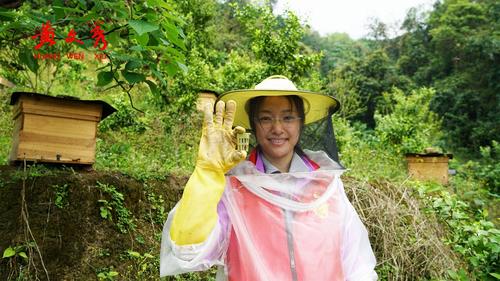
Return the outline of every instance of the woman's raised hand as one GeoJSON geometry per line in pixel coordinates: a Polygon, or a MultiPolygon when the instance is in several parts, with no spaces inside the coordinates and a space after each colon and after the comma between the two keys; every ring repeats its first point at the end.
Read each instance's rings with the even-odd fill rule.
{"type": "Polygon", "coordinates": [[[209,102],[204,108],[204,117],[203,130],[198,153],[197,166],[207,169],[221,170],[225,173],[238,164],[238,163],[246,158],[246,151],[238,151],[236,147],[237,143],[237,135],[245,132],[245,128],[238,126],[232,129],[233,122],[236,109],[236,102],[230,99],[226,104],[222,101],[217,102],[215,110],[215,118],[213,112],[213,105],[209,102]]]}

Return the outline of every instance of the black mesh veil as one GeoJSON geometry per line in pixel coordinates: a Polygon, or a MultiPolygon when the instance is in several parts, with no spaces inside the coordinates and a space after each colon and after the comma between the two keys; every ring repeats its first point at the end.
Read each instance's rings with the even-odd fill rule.
{"type": "Polygon", "coordinates": [[[328,116],[321,120],[305,126],[301,136],[300,144],[301,148],[313,150],[323,150],[328,154],[330,158],[334,160],[342,166],[339,160],[338,149],[336,139],[332,122],[332,115],[337,110],[333,107],[329,109],[328,116]]]}

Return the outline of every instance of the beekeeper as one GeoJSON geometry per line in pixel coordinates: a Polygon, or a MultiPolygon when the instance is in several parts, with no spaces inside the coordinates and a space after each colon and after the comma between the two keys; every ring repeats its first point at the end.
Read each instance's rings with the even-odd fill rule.
{"type": "Polygon", "coordinates": [[[344,170],[342,166],[325,152],[302,150],[298,144],[305,125],[327,118],[340,106],[336,99],[319,93],[298,90],[290,80],[283,76],[272,76],[259,83],[254,89],[231,91],[221,96],[215,107],[215,116],[211,103],[204,108],[204,124],[195,168],[185,187],[182,198],[170,212],[163,230],[160,260],[160,276],[205,270],[215,265],[219,266],[216,280],[247,281],[276,281],[377,280],[374,269],[376,262],[365,228],[346,196],[340,177],[344,170]],[[237,149],[236,136],[243,133],[250,128],[258,144],[247,157],[246,151],[237,149]]]}

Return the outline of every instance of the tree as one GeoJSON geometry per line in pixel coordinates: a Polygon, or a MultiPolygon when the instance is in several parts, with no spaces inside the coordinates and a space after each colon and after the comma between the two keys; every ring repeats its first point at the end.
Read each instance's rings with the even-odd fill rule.
{"type": "Polygon", "coordinates": [[[399,76],[387,55],[381,48],[360,59],[356,59],[351,62],[332,72],[330,79],[333,91],[338,92],[340,96],[353,95],[358,95],[350,102],[355,106],[357,102],[364,106],[363,110],[358,110],[360,113],[355,116],[354,119],[365,123],[371,128],[375,128],[375,123],[374,114],[383,92],[388,92],[392,87],[396,86],[406,90],[407,87],[405,78],[399,76]]]}
{"type": "Polygon", "coordinates": [[[259,6],[247,5],[243,7],[235,7],[236,17],[242,25],[244,30],[250,39],[249,46],[255,58],[267,64],[266,76],[277,74],[285,75],[294,80],[298,80],[309,73],[320,60],[320,54],[307,50],[306,46],[300,42],[303,36],[305,31],[298,18],[295,14],[289,11],[281,15],[275,16],[272,11],[268,6],[259,6]]]}
{"type": "Polygon", "coordinates": [[[55,59],[37,60],[37,55],[57,54],[64,57],[68,52],[101,52],[108,62],[97,70],[97,87],[120,87],[128,94],[131,102],[130,92],[139,83],[147,84],[153,94],[157,94],[168,86],[165,78],[188,68],[184,65],[185,55],[184,34],[181,27],[183,22],[171,4],[164,0],[132,1],[68,1],[56,0],[52,1],[25,2],[19,9],[9,10],[0,8],[0,43],[5,48],[0,54],[1,74],[15,81],[22,88],[49,93],[58,72],[64,63],[64,59],[55,59]],[[54,43],[43,44],[44,28],[52,33],[50,37],[54,43]],[[70,38],[80,40],[81,43],[72,42],[70,38]],[[42,71],[49,74],[42,77],[42,71]]]}
{"type": "Polygon", "coordinates": [[[500,117],[498,113],[500,108],[500,48],[498,44],[500,37],[500,24],[497,20],[500,16],[500,3],[496,1],[449,0],[436,3],[433,10],[427,15],[415,9],[410,9],[402,27],[406,32],[396,40],[398,45],[397,66],[401,74],[409,77],[419,86],[432,87],[437,89],[430,106],[443,118],[443,127],[447,132],[449,145],[477,152],[480,146],[487,146],[500,135],[500,117]]]}
{"type": "Polygon", "coordinates": [[[352,39],[345,33],[337,33],[329,34],[324,37],[320,36],[318,32],[307,29],[302,41],[316,52],[322,52],[323,56],[321,60],[320,70],[322,75],[325,76],[332,70],[350,61],[354,58],[363,56],[368,52],[368,48],[363,41],[357,41],[352,39]]]}
{"type": "Polygon", "coordinates": [[[433,84],[438,91],[433,103],[434,110],[444,117],[444,126],[450,134],[453,144],[477,151],[480,146],[487,146],[500,135],[500,114],[500,86],[498,82],[500,78],[500,48],[498,44],[500,37],[500,24],[497,20],[500,16],[500,3],[496,1],[445,1],[436,7],[429,20],[431,40],[431,52],[432,56],[431,65],[433,76],[433,84]]]}

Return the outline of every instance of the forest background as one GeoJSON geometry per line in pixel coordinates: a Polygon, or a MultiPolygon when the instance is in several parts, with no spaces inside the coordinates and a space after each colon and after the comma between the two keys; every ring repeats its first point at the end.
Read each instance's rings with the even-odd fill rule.
{"type": "MultiPolygon", "coordinates": [[[[0,10],[0,77],[11,82],[0,85],[0,164],[7,165],[12,133],[10,92],[23,91],[105,100],[119,110],[99,124],[95,169],[102,175],[118,175],[138,183],[149,213],[143,215],[129,198],[123,182],[94,182],[93,189],[100,197],[92,205],[99,223],[117,226],[112,235],[130,237],[121,249],[99,248],[90,254],[87,263],[92,276],[84,280],[157,280],[161,228],[171,205],[163,183],[176,179],[185,180],[194,167],[201,124],[195,103],[201,90],[222,93],[229,90],[250,88],[267,76],[279,74],[289,77],[302,89],[321,92],[338,97],[343,107],[333,118],[341,162],[350,170],[346,173],[346,190],[369,230],[378,261],[377,271],[381,280],[499,280],[500,232],[498,228],[500,181],[500,2],[492,0],[448,0],[436,2],[431,11],[409,10],[401,27],[401,35],[390,39],[384,19],[372,21],[369,36],[355,41],[345,34],[319,35],[291,12],[273,14],[274,0],[258,4],[247,0],[219,1],[214,0],[80,1],[7,1],[0,10]],[[448,185],[410,180],[406,172],[404,154],[422,152],[427,146],[454,155],[449,168],[457,171],[448,185]],[[38,39],[32,38],[48,20],[54,29],[56,44],[35,50],[38,39]],[[108,43],[105,51],[94,47],[88,22],[100,22],[108,43]],[[35,59],[33,53],[62,53],[61,60],[35,59]],[[66,43],[65,38],[73,28],[83,44],[66,43]],[[65,57],[68,52],[84,52],[84,60],[65,57]],[[105,54],[106,60],[94,60],[96,53],[105,54]],[[149,229],[142,225],[145,220],[152,225],[149,229]]],[[[43,265],[43,248],[33,239],[13,235],[12,239],[0,238],[0,275],[13,280],[32,280],[53,274],[43,265]]],[[[37,178],[52,177],[60,172],[42,165],[32,165],[24,172],[18,169],[0,180],[0,191],[14,189],[16,184],[37,178]]],[[[55,210],[79,206],[67,198],[79,188],[75,182],[48,182],[55,210]]],[[[213,280],[213,272],[186,274],[168,280],[213,280]]]]}

